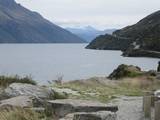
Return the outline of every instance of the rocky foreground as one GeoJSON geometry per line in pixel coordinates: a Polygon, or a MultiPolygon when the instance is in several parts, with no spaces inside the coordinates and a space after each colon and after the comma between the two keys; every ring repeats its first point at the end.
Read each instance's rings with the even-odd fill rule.
{"type": "Polygon", "coordinates": [[[51,99],[49,95],[54,95],[54,92],[52,92],[40,87],[31,85],[14,83],[15,84],[11,84],[8,88],[6,88],[3,94],[7,95],[6,97],[10,98],[8,99],[2,100],[0,103],[0,107],[1,109],[7,107],[16,107],[29,108],[36,111],[40,111],[42,112],[46,109],[44,105],[48,105],[50,112],[51,110],[54,114],[54,119],[56,120],[60,119],[61,120],[118,120],[141,120],[138,118],[141,118],[143,114],[142,113],[142,98],[140,97],[121,97],[115,100],[110,103],[106,104],[103,103],[84,100],[62,99],[64,100],[48,100],[51,99]]]}
{"type": "MultiPolygon", "coordinates": [[[[98,120],[115,120],[116,118],[115,114],[113,113],[118,111],[118,107],[116,106],[109,106],[109,105],[98,102],[92,101],[83,100],[63,99],[64,100],[60,99],[55,100],[56,98],[56,91],[54,91],[54,88],[47,88],[33,85],[17,83],[13,83],[5,89],[4,90],[1,94],[0,109],[4,109],[16,107],[26,108],[37,111],[42,112],[46,110],[50,112],[51,112],[53,118],[56,120],[62,119],[67,120],[66,116],[70,114],[74,115],[73,116],[73,120],[89,120],[93,119],[98,120]]],[[[59,93],[57,94],[61,94],[63,93],[59,93]]]]}
{"type": "Polygon", "coordinates": [[[88,120],[145,120],[143,116],[142,107],[142,97],[143,93],[147,90],[155,90],[160,88],[160,73],[156,71],[143,71],[138,67],[130,65],[121,65],[111,73],[109,77],[99,78],[93,78],[86,80],[73,81],[47,86],[42,86],[34,85],[23,83],[13,83],[5,87],[1,87],[0,94],[0,120],[12,120],[15,116],[22,116],[19,118],[14,118],[16,120],[20,120],[29,113],[29,117],[26,118],[26,120],[88,120]],[[24,112],[25,109],[28,112],[24,112]]]}
{"type": "Polygon", "coordinates": [[[5,93],[7,97],[11,97],[11,98],[3,100],[0,103],[0,109],[4,109],[10,107],[21,107],[26,109],[30,109],[39,112],[44,112],[46,108],[46,110],[48,110],[53,113],[52,116],[54,120],[146,120],[143,118],[142,105],[142,97],[128,97],[122,96],[115,99],[106,104],[98,102],[86,100],[62,99],[64,100],[57,99],[59,100],[49,100],[49,94],[54,94],[54,92],[46,91],[46,89],[31,85],[13,83],[15,84],[10,85],[9,88],[5,89],[5,93]],[[29,91],[35,90],[34,94],[29,91]]]}

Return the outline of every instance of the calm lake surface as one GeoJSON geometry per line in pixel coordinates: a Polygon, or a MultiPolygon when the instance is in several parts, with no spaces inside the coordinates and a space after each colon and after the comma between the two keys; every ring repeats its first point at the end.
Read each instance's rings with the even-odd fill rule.
{"type": "Polygon", "coordinates": [[[122,57],[120,51],[104,51],[92,50],[84,49],[84,47],[88,44],[1,44],[0,47],[0,74],[4,75],[12,75],[17,74],[22,76],[25,75],[29,75],[31,74],[35,80],[36,80],[40,83],[47,83],[47,81],[55,79],[59,76],[63,75],[64,76],[64,80],[70,80],[87,78],[97,76],[106,76],[112,72],[118,65],[123,64],[129,64],[136,65],[140,67],[144,70],[156,69],[157,68],[157,64],[160,59],[148,58],[132,58],[122,57]]]}

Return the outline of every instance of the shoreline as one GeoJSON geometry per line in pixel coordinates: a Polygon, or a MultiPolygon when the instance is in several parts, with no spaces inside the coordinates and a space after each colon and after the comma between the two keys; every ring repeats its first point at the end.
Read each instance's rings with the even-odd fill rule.
{"type": "Polygon", "coordinates": [[[83,117],[86,115],[90,117],[97,117],[110,116],[114,120],[122,118],[126,119],[130,118],[130,114],[132,114],[131,120],[138,120],[142,115],[142,97],[146,91],[151,91],[160,89],[160,72],[156,71],[142,71],[139,67],[131,65],[126,65],[122,64],[116,69],[107,77],[93,77],[88,79],[84,79],[71,81],[65,81],[60,77],[56,80],[45,86],[37,85],[31,78],[27,77],[22,78],[18,76],[11,77],[1,76],[0,79],[0,114],[6,115],[6,111],[4,111],[9,109],[9,112],[13,112],[13,114],[16,110],[19,117],[19,111],[24,111],[25,115],[28,114],[27,108],[29,109],[33,116],[28,116],[32,118],[36,116],[39,118],[34,120],[39,120],[40,117],[45,118],[59,120],[73,120],[74,117],[79,116],[83,117]],[[132,107],[137,110],[137,112],[133,111],[132,107]],[[40,115],[36,113],[43,113],[40,115]],[[10,111],[10,107],[12,108],[10,111]]]}

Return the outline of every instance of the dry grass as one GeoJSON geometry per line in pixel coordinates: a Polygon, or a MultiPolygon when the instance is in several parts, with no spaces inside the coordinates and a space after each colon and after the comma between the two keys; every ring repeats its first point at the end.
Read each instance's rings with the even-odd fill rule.
{"type": "Polygon", "coordinates": [[[47,109],[47,112],[46,110],[41,112],[39,111],[40,112],[36,112],[32,110],[29,108],[12,107],[10,107],[12,106],[4,106],[4,107],[0,109],[0,120],[58,120],[53,118],[56,118],[53,116],[56,116],[52,114],[51,111],[52,110],[47,109]]]}
{"type": "Polygon", "coordinates": [[[127,78],[115,81],[113,80],[109,80],[105,78],[93,78],[86,80],[75,81],[67,82],[62,85],[55,85],[54,87],[64,88],[68,88],[79,92],[80,94],[80,96],[74,96],[70,95],[69,97],[71,98],[80,99],[99,100],[97,101],[105,102],[109,100],[118,96],[124,96],[122,95],[129,96],[142,96],[145,91],[150,91],[155,90],[160,88],[160,81],[155,79],[154,77],[148,76],[137,76],[139,77],[131,78],[127,78]]]}
{"type": "Polygon", "coordinates": [[[7,109],[0,110],[0,120],[41,120],[39,118],[39,114],[35,112],[28,109],[16,108],[12,109],[14,108],[10,109],[11,108],[7,109]]]}
{"type": "Polygon", "coordinates": [[[128,88],[133,88],[143,90],[155,90],[160,88],[160,81],[155,79],[154,77],[150,76],[139,76],[141,77],[131,78],[126,78],[120,81],[119,84],[120,85],[121,85],[128,88]]]}

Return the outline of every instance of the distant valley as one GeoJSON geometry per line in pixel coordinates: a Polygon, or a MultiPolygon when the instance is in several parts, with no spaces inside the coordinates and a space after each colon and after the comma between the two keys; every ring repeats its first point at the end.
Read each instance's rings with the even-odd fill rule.
{"type": "Polygon", "coordinates": [[[97,36],[102,35],[108,34],[112,34],[116,29],[112,29],[100,30],[96,30],[98,29],[91,27],[93,26],[87,26],[82,28],[70,27],[66,28],[66,29],[74,34],[87,41],[88,42],[90,42],[96,38],[97,36]]]}

